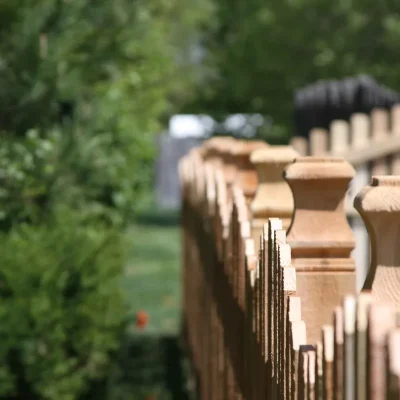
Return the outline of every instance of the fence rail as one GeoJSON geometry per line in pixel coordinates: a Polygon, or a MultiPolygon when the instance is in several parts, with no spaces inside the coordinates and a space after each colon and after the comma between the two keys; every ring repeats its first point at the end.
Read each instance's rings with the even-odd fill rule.
{"type": "Polygon", "coordinates": [[[400,254],[398,249],[400,206],[400,177],[378,175],[355,196],[354,204],[368,227],[371,243],[371,265],[362,293],[356,294],[355,262],[351,256],[355,243],[354,235],[347,221],[345,204],[347,187],[357,171],[341,157],[321,156],[302,157],[290,146],[269,146],[265,143],[236,140],[227,137],[210,139],[181,160],[179,170],[182,188],[184,319],[187,340],[199,381],[200,399],[251,399],[398,399],[400,391],[400,331],[397,311],[400,307],[400,254]]]}

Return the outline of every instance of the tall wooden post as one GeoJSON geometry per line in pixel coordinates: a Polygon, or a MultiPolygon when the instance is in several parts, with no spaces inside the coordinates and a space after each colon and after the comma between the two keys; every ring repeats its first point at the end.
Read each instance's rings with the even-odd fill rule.
{"type": "Polygon", "coordinates": [[[285,169],[285,177],[293,192],[295,208],[293,219],[287,237],[287,242],[292,248],[293,265],[296,269],[297,281],[297,295],[301,297],[303,306],[302,314],[307,326],[308,340],[314,344],[319,338],[320,327],[330,322],[331,311],[340,302],[343,295],[355,292],[355,264],[350,254],[354,247],[354,237],[345,215],[344,202],[347,187],[355,172],[352,166],[343,159],[334,157],[328,158],[303,157],[297,159],[285,169]]]}

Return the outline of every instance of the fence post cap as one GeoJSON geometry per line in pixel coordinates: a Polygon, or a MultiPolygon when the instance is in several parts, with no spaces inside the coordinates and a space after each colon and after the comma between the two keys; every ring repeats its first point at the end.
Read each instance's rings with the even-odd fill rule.
{"type": "Polygon", "coordinates": [[[364,187],[355,198],[354,202],[354,206],[360,214],[373,213],[381,213],[385,212],[392,213],[396,213],[400,212],[400,176],[373,176],[370,185],[364,187]]]}
{"type": "Polygon", "coordinates": [[[353,167],[341,157],[300,157],[286,167],[284,175],[285,179],[289,184],[293,194],[295,208],[291,225],[288,234],[288,243],[292,246],[293,258],[313,259],[317,257],[325,259],[324,265],[328,265],[330,259],[334,262],[338,257],[350,260],[350,253],[355,246],[354,236],[347,221],[344,208],[344,200],[349,183],[355,172],[353,167]]]}
{"type": "Polygon", "coordinates": [[[272,164],[286,164],[293,161],[297,157],[299,157],[299,153],[291,146],[269,146],[269,147],[257,149],[252,152],[250,157],[250,161],[255,165],[272,164]]]}
{"type": "Polygon", "coordinates": [[[252,203],[251,208],[253,215],[253,225],[258,226],[270,217],[278,217],[284,219],[284,228],[287,229],[293,212],[293,197],[290,189],[283,177],[283,170],[289,164],[299,155],[292,146],[269,146],[271,147],[255,150],[251,155],[250,160],[257,170],[258,178],[258,185],[256,194],[252,203]]]}
{"type": "Polygon", "coordinates": [[[343,157],[317,157],[308,156],[296,158],[292,164],[289,164],[284,173],[285,179],[289,181],[296,180],[306,180],[310,181],[315,180],[323,180],[344,179],[350,181],[355,175],[355,170],[343,157]]]}

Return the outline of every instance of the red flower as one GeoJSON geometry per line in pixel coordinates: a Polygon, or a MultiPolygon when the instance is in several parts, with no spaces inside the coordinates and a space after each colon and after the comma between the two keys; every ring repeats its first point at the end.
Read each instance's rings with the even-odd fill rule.
{"type": "Polygon", "coordinates": [[[145,311],[141,310],[137,312],[136,317],[136,327],[139,329],[144,329],[148,323],[148,315],[145,311]]]}

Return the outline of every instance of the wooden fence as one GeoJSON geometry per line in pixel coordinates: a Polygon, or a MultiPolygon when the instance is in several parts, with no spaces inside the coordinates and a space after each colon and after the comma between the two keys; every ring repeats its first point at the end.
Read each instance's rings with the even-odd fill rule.
{"type": "Polygon", "coordinates": [[[320,156],[302,157],[290,146],[270,146],[262,142],[246,142],[226,137],[212,139],[192,151],[180,161],[179,171],[182,187],[184,318],[185,333],[198,379],[200,398],[205,400],[236,399],[256,400],[265,399],[398,399],[400,392],[400,331],[397,310],[400,306],[400,254],[398,248],[400,205],[400,177],[376,176],[360,191],[353,203],[368,227],[371,243],[371,266],[362,292],[356,296],[355,264],[351,254],[355,244],[354,235],[346,219],[345,203],[347,187],[357,171],[342,157],[320,156]]]}
{"type": "Polygon", "coordinates": [[[356,113],[350,117],[349,122],[342,120],[336,120],[331,123],[329,131],[324,129],[312,129],[308,140],[302,137],[294,137],[290,143],[301,155],[320,156],[341,156],[356,168],[356,174],[351,183],[346,199],[346,212],[355,235],[356,245],[353,255],[355,259],[358,273],[357,280],[357,288],[360,289],[365,279],[369,263],[369,240],[367,232],[363,223],[353,206],[353,202],[356,195],[362,188],[370,182],[372,175],[400,175],[400,105],[395,105],[390,112],[384,109],[373,109],[370,115],[356,113]]]}

